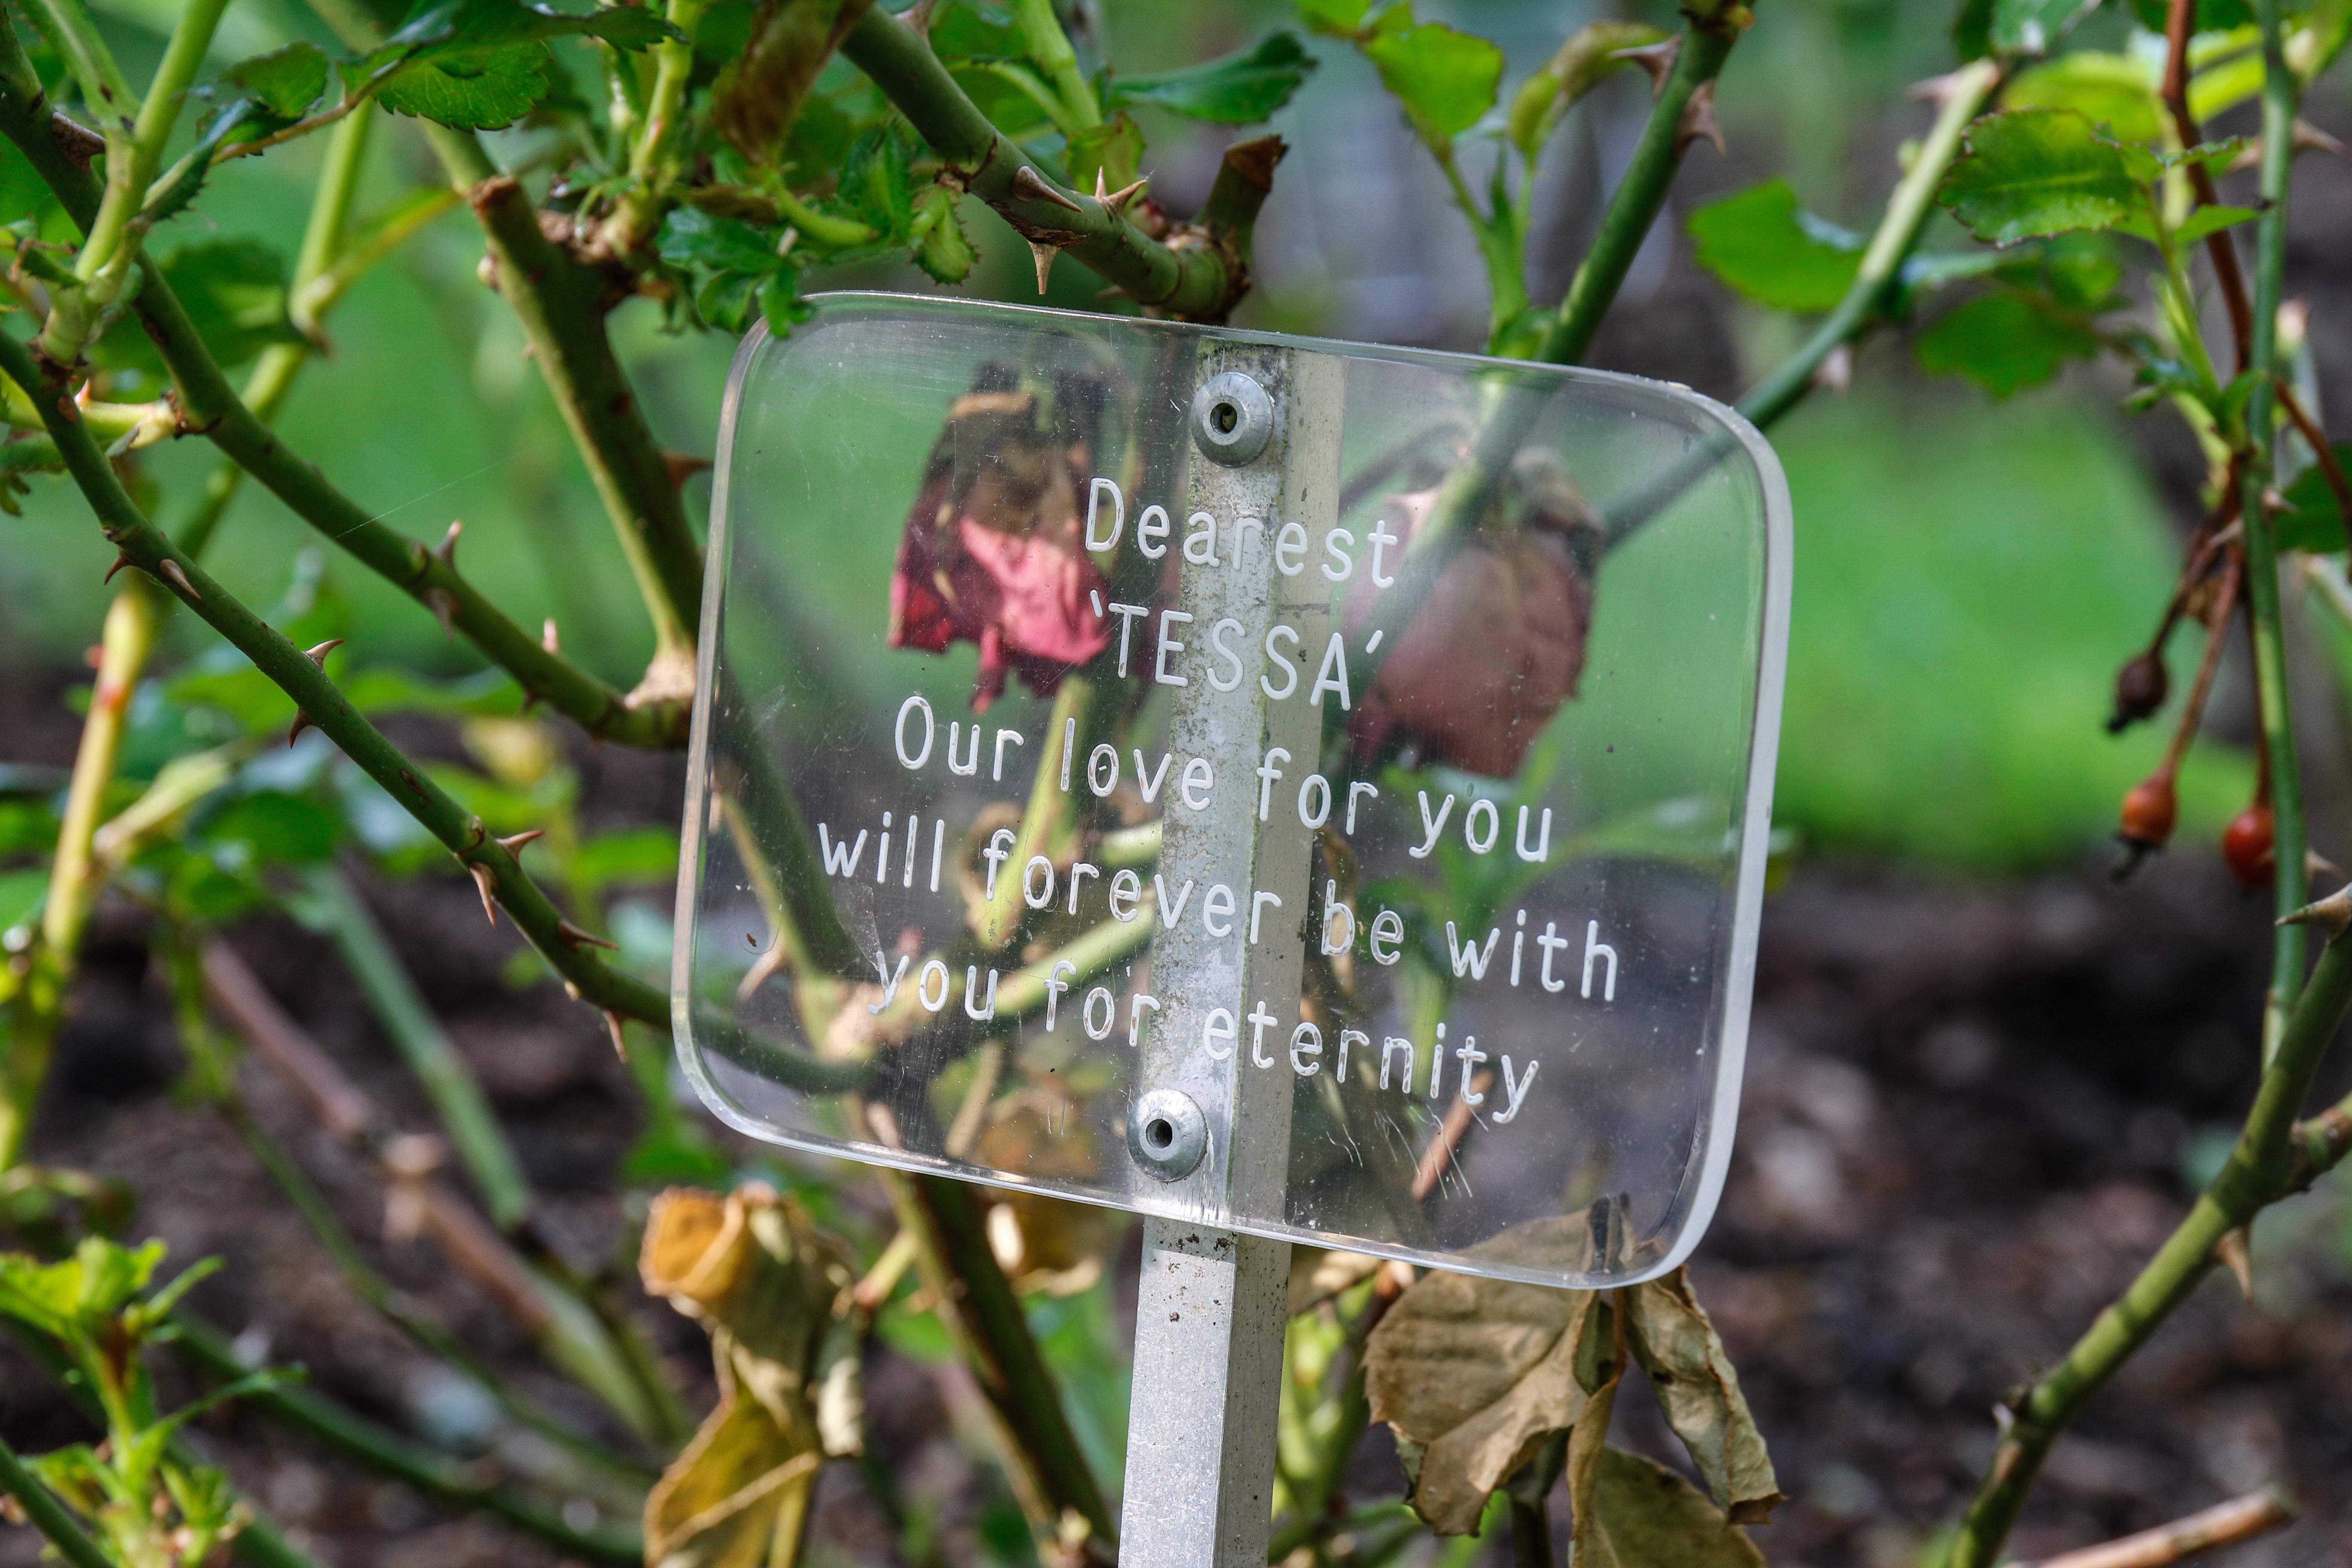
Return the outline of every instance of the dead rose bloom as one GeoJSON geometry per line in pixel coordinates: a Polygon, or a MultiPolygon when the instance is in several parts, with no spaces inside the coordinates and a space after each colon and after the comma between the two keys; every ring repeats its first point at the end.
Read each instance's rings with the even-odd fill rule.
{"type": "Polygon", "coordinates": [[[982,713],[1004,689],[1008,671],[1017,671],[1033,692],[1051,696],[1068,669],[1095,657],[1108,642],[1108,623],[1093,612],[1088,595],[1102,590],[1104,580],[1083,551],[1081,501],[1092,472],[1087,445],[1043,427],[1038,396],[1017,388],[1010,373],[992,367],[953,405],[926,465],[920,489],[907,520],[892,583],[887,645],[940,653],[961,639],[981,648],[973,710],[982,713]]]}
{"type": "MultiPolygon", "coordinates": [[[[1516,465],[1488,521],[1456,550],[1382,659],[1375,682],[1349,719],[1349,735],[1360,756],[1412,750],[1423,763],[1440,763],[1498,779],[1515,776],[1531,745],[1563,703],[1575,696],[1584,662],[1593,605],[1593,567],[1601,537],[1598,521],[1566,475],[1548,456],[1530,454],[1516,465]]],[[[1405,551],[1438,500],[1438,489],[1395,497],[1384,514],[1405,551]]],[[[1375,592],[1368,580],[1360,584],[1348,610],[1351,639],[1371,608],[1375,592]]]]}

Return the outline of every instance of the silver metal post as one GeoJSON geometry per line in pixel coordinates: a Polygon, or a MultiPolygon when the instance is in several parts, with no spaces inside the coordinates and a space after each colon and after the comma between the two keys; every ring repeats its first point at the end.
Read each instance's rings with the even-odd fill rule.
{"type": "MultiPolygon", "coordinates": [[[[1163,816],[1160,868],[1171,885],[1196,882],[1191,909],[1155,937],[1152,989],[1169,1002],[1141,1046],[1130,1145],[1139,1167],[1168,1183],[1160,1195],[1186,1212],[1149,1216],[1144,1233],[1120,1552],[1127,1568],[1262,1568],[1268,1544],[1290,1246],[1224,1228],[1234,1214],[1280,1216],[1287,1175],[1293,1071],[1287,1055],[1312,903],[1310,840],[1291,815],[1299,782],[1317,770],[1322,715],[1302,689],[1274,701],[1254,673],[1227,693],[1199,679],[1173,694],[1169,744],[1180,755],[1213,758],[1217,782],[1210,808],[1196,814],[1171,801],[1163,816]],[[1201,916],[1202,890],[1218,883],[1241,899],[1225,935],[1201,916]],[[1262,1006],[1284,1019],[1277,1028],[1251,1022],[1262,1006]]],[[[1323,559],[1325,535],[1336,523],[1343,371],[1331,357],[1228,343],[1202,353],[1187,509],[1218,520],[1218,563],[1184,563],[1179,598],[1196,637],[1227,616],[1244,628],[1239,646],[1258,646],[1276,620],[1297,630],[1302,687],[1328,639],[1329,586],[1312,567],[1293,576],[1276,569],[1276,535],[1287,522],[1305,527],[1309,563],[1323,559]]]]}

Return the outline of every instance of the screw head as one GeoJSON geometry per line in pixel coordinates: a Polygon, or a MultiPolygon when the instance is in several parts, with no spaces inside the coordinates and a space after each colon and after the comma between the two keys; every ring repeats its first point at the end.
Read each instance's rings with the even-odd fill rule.
{"type": "Polygon", "coordinates": [[[1205,1117],[1195,1101],[1180,1090],[1162,1089],[1147,1092],[1132,1103],[1128,1123],[1128,1141],[1131,1155],[1141,1169],[1163,1182],[1173,1182],[1189,1174],[1199,1163],[1206,1152],[1208,1132],[1205,1117]]]}
{"type": "Polygon", "coordinates": [[[1257,381],[1242,372],[1224,372],[1210,378],[1199,388],[1192,405],[1191,421],[1196,447],[1211,460],[1225,467],[1241,467],[1254,460],[1264,451],[1274,431],[1274,406],[1270,395],[1257,381]]]}

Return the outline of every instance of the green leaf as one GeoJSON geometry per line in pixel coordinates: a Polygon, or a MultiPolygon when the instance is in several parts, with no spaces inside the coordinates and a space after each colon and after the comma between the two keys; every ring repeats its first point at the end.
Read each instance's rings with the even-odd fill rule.
{"type": "Polygon", "coordinates": [[[1738,292],[1779,310],[1822,312],[1833,307],[1851,287],[1859,270],[1864,240],[1803,212],[1796,192],[1785,180],[1774,179],[1697,208],[1688,220],[1697,259],[1738,292]]]}
{"type": "Polygon", "coordinates": [[[2001,100],[2010,109],[2044,108],[2074,110],[2117,140],[2135,142],[2155,142],[2162,137],[2167,121],[2153,67],[2133,55],[2078,51],[2039,64],[2021,73],[2006,90],[2001,100]]]}
{"type": "Polygon", "coordinates": [[[342,824],[336,812],[311,797],[265,790],[242,796],[228,804],[203,825],[202,837],[214,842],[242,845],[257,864],[318,862],[331,856],[342,835],[342,824]]]}
{"type": "Polygon", "coordinates": [[[1328,36],[1353,39],[1360,34],[1372,0],[1295,0],[1296,7],[1301,18],[1312,31],[1328,36]]]}
{"type": "Polygon", "coordinates": [[[513,0],[425,0],[367,61],[369,72],[394,58],[425,59],[442,50],[467,52],[488,46],[527,41],[541,42],[565,36],[593,37],[623,50],[638,50],[684,35],[651,10],[632,5],[608,5],[573,13],[513,0]]]}
{"type": "Polygon", "coordinates": [[[892,243],[903,242],[909,233],[913,213],[913,194],[908,187],[909,148],[894,124],[885,124],[860,140],[841,170],[836,187],[836,206],[892,243]]]}
{"type": "Polygon", "coordinates": [[[1289,100],[1318,64],[1296,35],[1286,31],[1276,31],[1248,51],[1175,71],[1112,79],[1108,101],[1111,104],[1148,103],[1217,125],[1249,125],[1265,120],[1289,100]]]}
{"type": "MultiPolygon", "coordinates": [[[[2324,470],[2315,464],[2300,475],[2284,491],[2286,510],[2278,514],[2273,524],[2277,545],[2322,554],[2345,551],[2347,543],[2347,523],[2337,497],[2324,470]]],[[[2339,467],[2352,470],[2352,441],[2332,447],[2339,467]]]]}
{"type": "Polygon", "coordinates": [[[1578,1531],[1577,1568],[1655,1568],[1665,1563],[1679,1568],[1764,1568],[1765,1559],[1746,1534],[1685,1479],[1654,1461],[1612,1447],[1603,1447],[1595,1458],[1585,1493],[1591,1521],[1578,1531]]]}
{"type": "Polygon", "coordinates": [[[2073,110],[2034,109],[1986,114],[1968,129],[1964,153],[1946,179],[1939,198],[1981,239],[2000,246],[2037,236],[2145,225],[2154,218],[2147,186],[2162,171],[2152,153],[2101,137],[2087,117],[2073,110]]]}
{"type": "MultiPolygon", "coordinates": [[[[175,248],[160,261],[162,274],[179,298],[196,331],[224,366],[241,365],[272,344],[300,341],[288,315],[288,289],[282,258],[276,249],[253,237],[203,241],[175,248]]],[[[161,374],[163,367],[149,338],[133,321],[125,321],[106,334],[94,356],[107,369],[138,368],[161,374]]]]}
{"type": "Polygon", "coordinates": [[[309,42],[296,42],[278,50],[242,61],[222,72],[222,81],[255,101],[278,120],[294,121],[326,92],[329,64],[323,52],[309,42]]]}
{"type": "Polygon", "coordinates": [[[2251,220],[2258,215],[2252,209],[2222,205],[2197,207],[2174,232],[2175,243],[2185,246],[2198,243],[2213,234],[2251,220]]]}
{"type": "Polygon", "coordinates": [[[16,144],[0,138],[0,224],[14,224],[26,219],[39,219],[58,206],[46,182],[16,144]]]}
{"type": "Polygon", "coordinates": [[[1951,29],[1956,54],[1964,62],[1982,58],[1991,52],[1990,35],[1994,0],[1962,0],[1951,29]]]}
{"type": "Polygon", "coordinates": [[[1549,61],[1528,79],[1515,93],[1507,117],[1508,135],[1525,157],[1534,159],[1565,114],[1608,75],[1635,65],[1621,52],[1654,44],[1669,36],[1657,28],[1639,22],[1601,21],[1586,25],[1571,35],[1549,61]]]}
{"type": "Polygon", "coordinates": [[[667,215],[657,240],[657,251],[662,259],[674,265],[694,265],[721,271],[764,275],[785,265],[771,241],[758,230],[739,220],[711,215],[689,206],[679,206],[667,215]]]}
{"type": "MultiPolygon", "coordinates": [[[[2197,33],[2225,31],[2253,25],[2254,17],[2248,0],[2196,0],[2191,28],[2197,33]]],[[[2143,26],[2149,31],[2162,36],[2167,29],[2169,7],[2166,0],[2133,0],[2133,9],[2143,26]]]]}
{"type": "Polygon", "coordinates": [[[970,272],[976,258],[958,216],[959,194],[945,185],[933,184],[917,197],[911,232],[915,261],[935,280],[948,284],[960,283],[970,272]]]}
{"type": "Polygon", "coordinates": [[[760,283],[757,292],[757,304],[773,336],[788,336],[793,328],[813,318],[814,308],[800,296],[797,287],[798,276],[794,269],[787,267],[771,274],[760,283]]]}
{"type": "Polygon", "coordinates": [[[513,713],[520,690],[506,671],[492,668],[467,677],[436,680],[401,666],[382,665],[370,667],[338,678],[343,695],[360,712],[372,716],[393,712],[427,713],[471,717],[496,717],[513,713]]]}
{"type": "Polygon", "coordinates": [[[438,50],[431,58],[403,66],[376,93],[379,100],[388,110],[457,129],[501,129],[522,118],[550,95],[552,56],[542,42],[498,44],[479,48],[438,50]]]}
{"type": "Polygon", "coordinates": [[[575,14],[511,0],[426,0],[383,45],[356,64],[356,76],[363,82],[376,84],[378,97],[391,110],[459,129],[497,129],[510,124],[546,100],[554,87],[548,40],[569,36],[598,38],[616,48],[634,51],[681,35],[670,24],[642,6],[611,5],[575,14]]]}
{"type": "Polygon", "coordinates": [[[705,323],[724,332],[738,333],[743,331],[756,305],[762,278],[746,273],[717,273],[709,278],[695,293],[695,310],[705,323]]]}
{"type": "Polygon", "coordinates": [[[666,885],[676,881],[679,853],[678,835],[668,827],[645,826],[603,832],[582,842],[575,855],[572,874],[573,880],[600,889],[620,884],[666,885]]]}
{"type": "Polygon", "coordinates": [[[1065,163],[1073,187],[1086,194],[1097,189],[1098,173],[1102,188],[1111,192],[1123,189],[1137,177],[1145,147],[1144,136],[1130,116],[1120,112],[1106,122],[1083,130],[1070,138],[1065,152],[1065,163]]]}
{"type": "Polygon", "coordinates": [[[1993,52],[2004,56],[2048,54],[2085,16],[2097,6],[2099,0],[1994,0],[1990,11],[1989,38],[1993,52]]]}
{"type": "Polygon", "coordinates": [[[37,868],[0,873],[0,933],[28,925],[37,915],[45,901],[49,878],[46,870],[37,868]]]}
{"type": "Polygon", "coordinates": [[[1437,23],[1424,23],[1382,33],[1363,45],[1364,50],[1423,139],[1435,150],[1448,146],[1453,137],[1470,128],[1495,104],[1504,63],[1503,52],[1491,42],[1437,23]]]}
{"type": "Polygon", "coordinates": [[[732,147],[755,163],[773,163],[819,74],[866,7],[854,0],[765,0],[755,13],[743,52],[720,71],[710,98],[711,122],[732,147]]]}
{"type": "Polygon", "coordinates": [[[2019,290],[2003,289],[1972,299],[1938,319],[1918,336],[1916,352],[1922,367],[1932,373],[1959,374],[1976,382],[1995,398],[2004,398],[2023,388],[2050,381],[2067,359],[2094,357],[2103,344],[2098,333],[2019,290]]]}
{"type": "Polygon", "coordinates": [[[951,2],[935,5],[927,36],[935,54],[943,60],[957,61],[985,57],[1019,58],[1024,47],[1021,33],[1003,6],[951,2]]]}
{"type": "Polygon", "coordinates": [[[61,825],[47,801],[37,799],[0,799],[0,859],[25,854],[46,855],[54,847],[61,825]]]}

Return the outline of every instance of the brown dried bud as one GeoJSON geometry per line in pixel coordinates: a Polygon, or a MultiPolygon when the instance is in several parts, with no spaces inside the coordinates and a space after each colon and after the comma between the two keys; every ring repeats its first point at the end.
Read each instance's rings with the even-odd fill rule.
{"type": "Polygon", "coordinates": [[[2110,733],[2118,733],[2131,724],[2148,719],[2160,710],[2168,693],[2168,671],[2160,655],[2145,651],[2126,662],[2117,672],[2115,688],[2115,707],[2105,725],[2110,733]]]}

